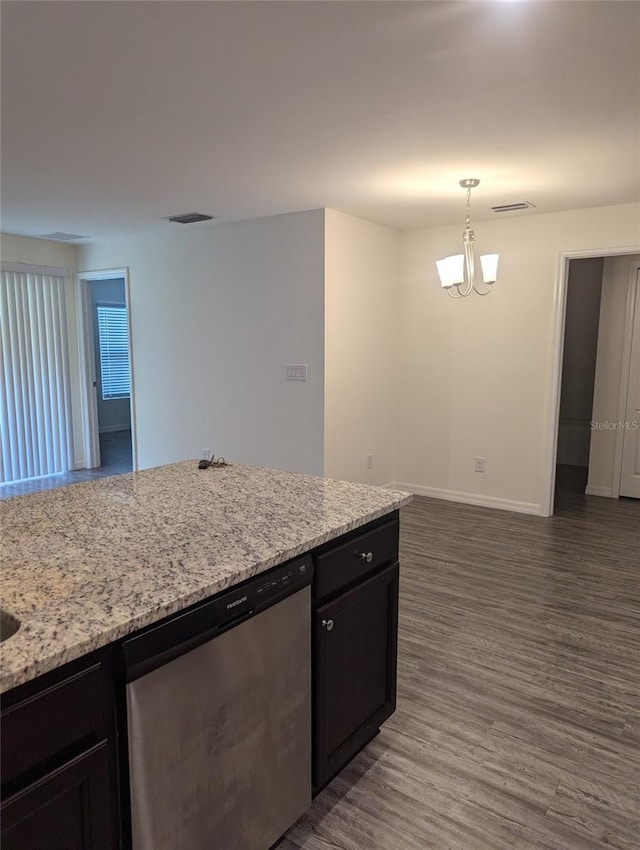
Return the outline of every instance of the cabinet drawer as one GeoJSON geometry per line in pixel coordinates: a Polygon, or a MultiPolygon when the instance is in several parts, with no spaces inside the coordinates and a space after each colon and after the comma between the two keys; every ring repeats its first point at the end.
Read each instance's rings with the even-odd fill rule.
{"type": "Polygon", "coordinates": [[[399,521],[395,519],[385,524],[352,538],[347,542],[318,555],[316,559],[316,566],[314,576],[314,598],[320,600],[361,578],[377,568],[398,561],[399,521]]]}
{"type": "Polygon", "coordinates": [[[4,785],[54,756],[63,753],[77,743],[104,736],[107,725],[105,714],[106,697],[105,682],[105,672],[101,663],[97,662],[91,666],[50,685],[43,690],[19,701],[1,712],[2,735],[1,742],[2,781],[4,785]]]}
{"type": "Polygon", "coordinates": [[[2,803],[2,850],[106,850],[113,850],[118,844],[113,837],[110,805],[109,762],[107,742],[103,741],[31,784],[2,803]]]}

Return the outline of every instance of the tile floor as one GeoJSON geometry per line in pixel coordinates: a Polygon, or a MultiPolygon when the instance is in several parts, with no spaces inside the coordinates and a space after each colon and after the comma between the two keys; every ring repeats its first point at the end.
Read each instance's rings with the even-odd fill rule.
{"type": "Polygon", "coordinates": [[[120,474],[132,471],[132,446],[130,429],[100,434],[101,467],[96,469],[85,469],[7,484],[0,485],[0,499],[52,489],[70,484],[102,477],[120,474]]]}

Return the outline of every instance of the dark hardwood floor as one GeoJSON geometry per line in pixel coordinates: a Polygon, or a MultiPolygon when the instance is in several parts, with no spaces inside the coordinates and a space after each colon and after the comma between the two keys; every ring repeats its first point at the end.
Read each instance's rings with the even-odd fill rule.
{"type": "Polygon", "coordinates": [[[95,469],[88,469],[76,470],[40,478],[30,479],[0,486],[0,499],[52,489],[83,481],[120,474],[132,471],[132,445],[131,430],[100,433],[100,444],[101,466],[95,469]]]}
{"type": "Polygon", "coordinates": [[[317,797],[309,811],[280,843],[279,850],[591,850],[638,850],[640,846],[640,502],[557,492],[556,516],[546,519],[418,498],[401,513],[401,578],[398,709],[373,742],[317,797]]]}

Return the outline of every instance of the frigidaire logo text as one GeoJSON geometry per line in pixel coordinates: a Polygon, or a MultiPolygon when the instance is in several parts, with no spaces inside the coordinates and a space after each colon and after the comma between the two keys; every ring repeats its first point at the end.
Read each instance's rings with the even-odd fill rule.
{"type": "Polygon", "coordinates": [[[246,595],[244,596],[239,598],[230,603],[227,604],[227,610],[237,606],[242,603],[248,601],[248,597],[246,595]]]}

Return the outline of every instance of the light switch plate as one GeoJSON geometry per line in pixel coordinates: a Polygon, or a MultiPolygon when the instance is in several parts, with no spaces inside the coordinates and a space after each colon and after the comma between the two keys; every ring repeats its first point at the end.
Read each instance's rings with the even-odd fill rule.
{"type": "Polygon", "coordinates": [[[307,364],[291,365],[292,364],[286,366],[286,380],[291,381],[307,381],[307,364]]]}

